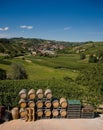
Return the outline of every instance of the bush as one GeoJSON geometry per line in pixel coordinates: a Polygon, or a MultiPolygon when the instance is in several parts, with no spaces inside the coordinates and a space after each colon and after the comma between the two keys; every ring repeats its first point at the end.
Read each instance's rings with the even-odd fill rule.
{"type": "Polygon", "coordinates": [[[2,80],[6,79],[6,71],[2,69],[0,69],[0,79],[2,80]]]}
{"type": "Polygon", "coordinates": [[[86,55],[83,53],[80,54],[80,59],[82,60],[86,58],[86,55]]]}
{"type": "Polygon", "coordinates": [[[97,57],[92,54],[89,56],[89,63],[96,63],[97,61],[97,57]]]}
{"type": "Polygon", "coordinates": [[[10,79],[27,79],[27,76],[25,68],[20,64],[18,63],[12,63],[11,68],[8,73],[7,78],[10,79]]]}

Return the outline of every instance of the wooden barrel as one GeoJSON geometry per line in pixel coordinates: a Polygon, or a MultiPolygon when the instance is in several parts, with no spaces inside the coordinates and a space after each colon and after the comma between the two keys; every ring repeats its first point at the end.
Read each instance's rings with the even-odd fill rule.
{"type": "Polygon", "coordinates": [[[34,108],[35,106],[35,102],[31,100],[29,102],[28,100],[28,105],[30,108],[34,108]]]}
{"type": "Polygon", "coordinates": [[[0,113],[0,120],[4,120],[4,115],[0,113]]]}
{"type": "Polygon", "coordinates": [[[52,91],[49,89],[45,90],[45,93],[44,94],[47,99],[51,99],[52,97],[52,91]]]}
{"type": "Polygon", "coordinates": [[[38,89],[36,93],[36,95],[38,99],[42,99],[43,97],[43,90],[42,89],[38,89]]]}
{"type": "Polygon", "coordinates": [[[34,89],[30,89],[28,93],[28,98],[31,99],[35,99],[35,90],[34,89]]]}
{"type": "Polygon", "coordinates": [[[0,106],[0,113],[5,113],[5,106],[0,106]]]}
{"type": "Polygon", "coordinates": [[[11,111],[13,120],[20,118],[19,117],[19,111],[18,107],[14,107],[11,111]]]}
{"type": "Polygon", "coordinates": [[[12,115],[11,111],[6,110],[5,113],[4,117],[4,121],[10,121],[12,119],[12,115]]]}
{"type": "Polygon", "coordinates": [[[57,109],[53,109],[52,112],[53,117],[57,117],[59,115],[59,111],[57,109]]]}
{"type": "Polygon", "coordinates": [[[3,120],[4,120],[5,112],[5,106],[0,106],[0,119],[3,120]]]}
{"type": "Polygon", "coordinates": [[[26,89],[22,89],[19,93],[20,98],[22,99],[26,99],[27,95],[26,89]]]}
{"type": "Polygon", "coordinates": [[[66,108],[67,106],[67,100],[64,98],[60,98],[60,105],[62,108],[66,108]]]}
{"type": "Polygon", "coordinates": [[[61,117],[66,117],[67,114],[66,109],[61,109],[60,112],[61,117]]]}
{"type": "Polygon", "coordinates": [[[52,101],[53,108],[58,108],[59,106],[59,100],[56,98],[55,97],[52,101]]]}
{"type": "Polygon", "coordinates": [[[44,103],[46,108],[50,108],[51,106],[51,101],[50,100],[46,100],[45,103],[44,103]]]}
{"type": "Polygon", "coordinates": [[[42,100],[38,100],[36,103],[37,108],[42,108],[43,106],[43,101],[42,100]]]}
{"type": "Polygon", "coordinates": [[[49,109],[47,109],[44,111],[45,117],[50,117],[51,115],[51,110],[49,109]]]}
{"type": "Polygon", "coordinates": [[[24,99],[20,99],[19,104],[21,108],[25,108],[26,106],[27,105],[25,100],[24,99]]]}
{"type": "Polygon", "coordinates": [[[41,109],[37,109],[37,113],[36,111],[37,117],[42,117],[43,115],[43,110],[41,109]]]}
{"type": "Polygon", "coordinates": [[[25,118],[27,114],[27,113],[26,109],[22,108],[19,110],[20,116],[20,118],[25,118]]]}

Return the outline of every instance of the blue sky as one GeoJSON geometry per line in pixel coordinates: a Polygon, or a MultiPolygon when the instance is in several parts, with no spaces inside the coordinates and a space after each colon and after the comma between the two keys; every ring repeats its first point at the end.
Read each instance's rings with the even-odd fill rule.
{"type": "Polygon", "coordinates": [[[91,41],[89,40],[96,41],[103,41],[103,0],[0,0],[0,37],[2,38],[21,37],[50,39],[51,40],[56,40],[75,41],[91,41]]]}

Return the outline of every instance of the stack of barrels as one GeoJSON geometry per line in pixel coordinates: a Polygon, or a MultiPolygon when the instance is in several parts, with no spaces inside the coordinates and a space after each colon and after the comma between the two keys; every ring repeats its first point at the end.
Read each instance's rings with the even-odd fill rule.
{"type": "Polygon", "coordinates": [[[26,121],[34,121],[35,119],[35,103],[34,98],[35,100],[35,90],[34,89],[30,89],[30,92],[29,90],[28,95],[26,89],[22,89],[19,93],[20,100],[19,101],[19,107],[14,107],[11,112],[12,112],[12,117],[13,119],[17,119],[20,118],[25,120],[26,121]]]}
{"type": "Polygon", "coordinates": [[[37,96],[36,103],[36,118],[39,118],[37,119],[42,118],[43,114],[43,90],[42,89],[38,89],[36,93],[36,98],[37,96]]]}
{"type": "Polygon", "coordinates": [[[68,107],[67,100],[64,98],[60,98],[60,108],[61,106],[60,113],[61,118],[62,117],[66,117],[67,115],[67,105],[68,107]]]}
{"type": "MultiPolygon", "coordinates": [[[[14,107],[12,110],[12,115],[13,119],[19,119],[17,118],[25,119],[25,121],[35,121],[36,119],[59,118],[78,118],[82,117],[83,118],[93,118],[94,110],[90,107],[83,107],[81,112],[81,102],[78,100],[68,100],[68,103],[67,100],[63,97],[59,99],[53,97],[52,92],[50,89],[46,89],[44,92],[42,89],[38,89],[36,92],[34,89],[30,89],[27,93],[26,89],[22,89],[19,93],[20,100],[19,101],[19,107],[14,107]]],[[[0,116],[1,118],[1,114],[0,116]]]]}
{"type": "Polygon", "coordinates": [[[52,91],[49,89],[45,90],[44,94],[42,89],[38,89],[36,93],[37,98],[36,105],[37,111],[36,112],[37,114],[36,115],[37,119],[46,118],[50,118],[51,116],[51,105],[52,91]]]}
{"type": "Polygon", "coordinates": [[[52,106],[51,101],[53,94],[52,96],[52,91],[50,89],[46,89],[48,90],[45,90],[44,95],[45,98],[44,103],[44,117],[46,118],[50,118],[51,116],[51,108],[52,106]]]}
{"type": "Polygon", "coordinates": [[[19,111],[20,117],[21,118],[25,119],[25,121],[34,121],[35,119],[35,100],[34,102],[35,96],[35,90],[34,89],[30,89],[28,93],[27,93],[25,89],[22,89],[19,93],[20,99],[19,103],[20,109],[19,111]]]}
{"type": "Polygon", "coordinates": [[[56,98],[53,98],[52,103],[52,117],[55,118],[62,117],[60,118],[65,118],[67,114],[67,109],[66,111],[67,107],[67,102],[65,98],[60,98],[60,100],[56,98]]]}
{"type": "Polygon", "coordinates": [[[19,93],[20,100],[19,101],[19,107],[16,107],[12,109],[12,115],[13,119],[19,119],[17,118],[25,119],[25,121],[34,121],[36,119],[49,118],[66,117],[67,113],[67,102],[65,98],[59,98],[61,99],[53,98],[53,97],[51,89],[46,89],[43,93],[43,90],[42,89],[38,89],[36,92],[34,89],[30,89],[28,93],[27,93],[26,89],[22,89],[19,93]]]}

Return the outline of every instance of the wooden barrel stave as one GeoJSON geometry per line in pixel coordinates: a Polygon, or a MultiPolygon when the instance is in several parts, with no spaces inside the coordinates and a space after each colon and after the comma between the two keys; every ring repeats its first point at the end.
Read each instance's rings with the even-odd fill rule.
{"type": "Polygon", "coordinates": [[[16,107],[11,110],[13,120],[20,118],[19,117],[19,111],[18,107],[16,107]]]}

